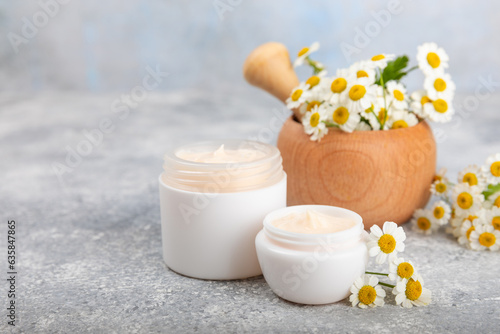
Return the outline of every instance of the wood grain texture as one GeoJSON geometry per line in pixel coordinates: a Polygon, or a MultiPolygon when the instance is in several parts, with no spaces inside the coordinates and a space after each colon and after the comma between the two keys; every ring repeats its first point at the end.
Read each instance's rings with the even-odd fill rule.
{"type": "Polygon", "coordinates": [[[283,157],[283,167],[288,176],[288,205],[319,204],[338,206],[353,210],[362,216],[366,229],[375,224],[381,226],[386,221],[393,221],[399,224],[406,222],[412,215],[415,209],[422,207],[428,202],[430,195],[429,189],[436,169],[436,144],[431,130],[427,123],[423,122],[413,127],[403,129],[383,131],[357,131],[349,134],[333,128],[320,142],[313,142],[304,132],[303,126],[291,117],[285,123],[279,135],[277,145],[283,157]]]}
{"type": "MultiPolygon", "coordinates": [[[[247,58],[243,67],[243,73],[245,78],[249,83],[262,89],[268,92],[286,104],[286,100],[290,95],[293,88],[299,85],[299,81],[291,63],[287,48],[282,43],[272,42],[268,42],[256,48],[247,58]]],[[[300,117],[298,110],[292,110],[297,117],[300,117]]]]}

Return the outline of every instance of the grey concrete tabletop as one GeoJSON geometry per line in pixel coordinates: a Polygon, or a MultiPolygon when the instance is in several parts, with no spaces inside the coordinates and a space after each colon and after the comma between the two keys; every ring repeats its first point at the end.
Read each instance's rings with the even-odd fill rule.
{"type": "MultiPolygon", "coordinates": [[[[158,184],[164,152],[174,144],[213,138],[258,138],[275,144],[278,133],[271,124],[273,117],[282,123],[285,115],[279,102],[251,87],[244,91],[212,93],[194,90],[163,93],[150,93],[141,101],[117,113],[113,112],[113,103],[121,94],[100,95],[69,93],[46,93],[34,95],[0,94],[0,214],[2,219],[0,249],[2,255],[0,333],[13,329],[7,323],[7,221],[16,221],[16,331],[27,333],[134,333],[319,332],[497,333],[500,326],[500,253],[471,251],[462,247],[450,236],[442,232],[429,236],[418,234],[405,225],[407,237],[405,254],[416,263],[433,295],[432,305],[407,310],[394,304],[394,297],[388,296],[384,307],[365,310],[351,307],[347,300],[324,306],[295,305],[278,298],[261,277],[235,281],[209,281],[187,278],[170,271],[162,262],[158,184]],[[101,139],[85,147],[86,133],[102,126],[106,131],[101,139]],[[78,147],[85,154],[65,163],[68,153],[78,147]]],[[[457,115],[461,122],[433,127],[438,140],[438,165],[448,167],[450,178],[455,178],[458,171],[469,164],[482,164],[488,155],[500,151],[500,95],[493,95],[457,115]]],[[[456,108],[469,97],[460,93],[456,100],[456,108]]]]}

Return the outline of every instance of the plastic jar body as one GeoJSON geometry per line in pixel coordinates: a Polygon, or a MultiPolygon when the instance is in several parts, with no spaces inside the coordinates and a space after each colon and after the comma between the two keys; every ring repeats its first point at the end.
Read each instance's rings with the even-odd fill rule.
{"type": "Polygon", "coordinates": [[[264,220],[264,227],[256,237],[256,246],[258,257],[265,279],[273,291],[282,298],[293,302],[304,304],[326,304],[336,302],[345,298],[349,295],[351,287],[355,279],[364,273],[368,257],[365,239],[366,233],[363,228],[362,218],[352,211],[336,207],[316,205],[306,205],[302,206],[294,206],[272,212],[264,220]],[[333,216],[353,219],[356,223],[354,227],[339,232],[326,234],[303,234],[284,231],[273,226],[272,221],[293,212],[302,212],[307,210],[313,210],[333,216]]]}
{"type": "Polygon", "coordinates": [[[281,156],[276,148],[266,144],[244,141],[225,141],[201,143],[182,147],[178,149],[214,149],[222,144],[234,149],[241,147],[264,151],[264,155],[260,159],[238,163],[198,163],[177,158],[174,153],[165,158],[164,173],[159,177],[163,254],[164,261],[169,268],[181,274],[196,278],[225,280],[246,278],[262,274],[257,258],[254,241],[256,235],[261,228],[263,219],[269,212],[286,206],[286,175],[281,168],[281,156]]]}

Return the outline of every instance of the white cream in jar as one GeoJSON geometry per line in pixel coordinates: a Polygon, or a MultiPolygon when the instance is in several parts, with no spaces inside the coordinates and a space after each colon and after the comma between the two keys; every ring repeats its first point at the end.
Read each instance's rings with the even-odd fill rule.
{"type": "Polygon", "coordinates": [[[163,253],[164,260],[168,267],[177,272],[192,277],[207,279],[237,279],[260,275],[261,271],[256,255],[254,239],[260,229],[264,216],[272,211],[286,206],[286,175],[282,168],[282,160],[278,149],[270,145],[252,141],[236,140],[226,140],[198,143],[180,147],[165,156],[164,171],[160,177],[160,198],[162,229],[163,253]]]}
{"type": "Polygon", "coordinates": [[[323,304],[332,303],[346,298],[355,279],[364,273],[368,255],[365,239],[366,235],[361,217],[356,213],[346,209],[331,206],[313,205],[302,205],[289,207],[277,210],[267,215],[264,220],[264,228],[257,236],[255,241],[259,261],[265,278],[270,287],[278,296],[293,302],[305,304],[323,304]]]}

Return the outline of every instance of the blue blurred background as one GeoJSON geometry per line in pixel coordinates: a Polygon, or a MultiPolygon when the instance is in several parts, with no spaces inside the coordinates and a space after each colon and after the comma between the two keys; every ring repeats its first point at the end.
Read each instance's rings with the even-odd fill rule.
{"type": "MultiPolygon", "coordinates": [[[[500,3],[491,1],[446,0],[355,1],[215,0],[198,1],[164,0],[63,0],[17,1],[2,0],[0,7],[0,34],[4,36],[0,49],[0,89],[4,91],[81,90],[95,92],[107,92],[127,90],[141,82],[147,65],[158,66],[171,74],[170,78],[162,83],[159,90],[197,89],[222,92],[249,88],[242,77],[241,68],[245,58],[253,48],[266,41],[280,41],[288,47],[293,57],[300,48],[318,40],[322,47],[315,57],[322,61],[332,70],[379,53],[408,54],[414,64],[417,45],[431,40],[445,48],[451,58],[449,70],[457,84],[457,92],[470,92],[478,85],[477,76],[491,74],[500,77],[499,43],[500,25],[498,18],[500,3]],[[361,31],[371,35],[348,60],[341,51],[341,44],[355,46],[361,31]],[[25,38],[21,32],[27,21],[39,26],[33,37],[25,38]],[[46,23],[42,11],[50,15],[46,23]],[[25,39],[20,42],[14,35],[25,39]]],[[[410,88],[421,86],[422,78],[417,73],[408,80],[410,88]]]]}

